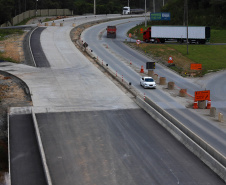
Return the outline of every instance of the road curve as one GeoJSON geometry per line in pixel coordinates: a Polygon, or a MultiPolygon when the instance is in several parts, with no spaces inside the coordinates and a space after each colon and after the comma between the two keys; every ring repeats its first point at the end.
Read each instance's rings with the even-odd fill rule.
{"type": "MultiPolygon", "coordinates": [[[[134,104],[132,100],[120,90],[88,61],[75,47],[70,40],[69,33],[72,28],[71,25],[75,20],[65,20],[64,27],[49,27],[42,32],[41,37],[41,44],[44,52],[50,64],[50,68],[39,68],[27,67],[23,65],[8,64],[4,68],[11,71],[25,80],[29,86],[33,94],[34,110],[37,114],[37,118],[49,169],[54,184],[103,184],[189,184],[225,184],[218,177],[197,158],[192,154],[146,113],[134,104]]],[[[26,107],[22,109],[16,108],[10,111],[13,114],[17,114],[26,111],[26,107]]],[[[95,20],[97,17],[90,17],[95,20]]],[[[82,20],[76,23],[81,24],[82,20]]]]}
{"type": "MultiPolygon", "coordinates": [[[[144,90],[139,84],[139,79],[141,74],[130,67],[129,62],[130,60],[136,66],[140,68],[141,65],[145,66],[147,61],[152,60],[129,48],[122,43],[127,38],[125,34],[127,30],[142,21],[137,18],[129,21],[124,21],[124,25],[122,23],[123,21],[114,21],[109,24],[117,25],[117,39],[110,39],[106,38],[106,33],[99,35],[109,23],[105,23],[98,25],[92,27],[84,31],[82,35],[82,39],[87,42],[89,46],[100,59],[105,61],[113,71],[117,71],[118,75],[123,75],[124,79],[132,83],[135,88],[142,94],[144,94],[148,97],[158,105],[167,111],[204,140],[225,156],[226,156],[226,144],[225,140],[226,136],[226,129],[223,125],[217,124],[212,120],[199,115],[192,109],[188,109],[174,98],[168,94],[163,91],[159,85],[156,90],[144,90]]],[[[176,85],[182,88],[187,89],[188,93],[194,94],[195,91],[203,89],[197,83],[193,83],[190,79],[183,78],[164,67],[158,64],[156,64],[155,72],[161,76],[166,77],[167,81],[174,81],[176,85]]],[[[216,100],[213,94],[211,94],[211,99],[216,100]]],[[[225,84],[224,83],[224,79],[221,85],[225,84]]]]}

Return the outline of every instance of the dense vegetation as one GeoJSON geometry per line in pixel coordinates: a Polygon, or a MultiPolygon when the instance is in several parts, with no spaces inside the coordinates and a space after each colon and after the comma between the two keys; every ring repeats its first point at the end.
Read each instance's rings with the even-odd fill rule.
{"type": "MultiPolygon", "coordinates": [[[[74,14],[78,15],[88,13],[93,13],[93,6],[94,0],[35,0],[0,0],[0,24],[4,23],[11,20],[11,18],[19,14],[28,10],[41,9],[66,8],[73,10],[74,14]]],[[[188,5],[189,25],[207,25],[217,27],[219,28],[226,27],[226,0],[188,0],[188,5]]],[[[182,25],[184,22],[184,2],[187,0],[152,0],[150,1],[146,0],[147,4],[147,9],[153,12],[155,3],[155,8],[156,12],[163,11],[167,12],[171,12],[171,22],[163,22],[166,24],[173,24],[182,25]],[[162,9],[163,1],[165,5],[162,9]]],[[[128,5],[128,0],[96,0],[96,10],[97,14],[122,13],[122,7],[128,5]]],[[[144,8],[144,4],[145,0],[129,0],[130,8],[144,8]]]]}
{"type": "MultiPolygon", "coordinates": [[[[226,0],[187,0],[188,2],[188,21],[189,25],[212,26],[210,27],[221,28],[225,28],[226,26],[226,0]]],[[[165,24],[175,24],[180,25],[184,24],[184,0],[172,0],[162,8],[162,11],[171,12],[171,21],[165,24]]]]}

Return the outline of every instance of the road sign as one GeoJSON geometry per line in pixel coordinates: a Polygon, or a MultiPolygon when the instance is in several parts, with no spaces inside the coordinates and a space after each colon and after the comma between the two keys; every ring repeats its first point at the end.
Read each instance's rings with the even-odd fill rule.
{"type": "Polygon", "coordinates": [[[132,36],[132,34],[130,32],[129,35],[130,39],[132,36]]]}
{"type": "Polygon", "coordinates": [[[173,58],[170,56],[169,55],[168,62],[169,63],[173,63],[173,58]]]}
{"type": "Polygon", "coordinates": [[[210,90],[206,90],[204,91],[195,91],[195,102],[199,101],[208,100],[210,101],[210,90]]]}
{"type": "Polygon", "coordinates": [[[170,20],[170,12],[160,12],[158,13],[151,13],[150,16],[150,20],[152,21],[154,21],[157,20],[155,21],[160,20],[170,20]]]}
{"type": "Polygon", "coordinates": [[[146,62],[146,69],[155,69],[155,62],[146,62]]]}
{"type": "Polygon", "coordinates": [[[202,70],[202,64],[191,63],[193,64],[190,65],[190,69],[193,70],[202,70]]]}
{"type": "Polygon", "coordinates": [[[140,40],[136,40],[136,42],[139,46],[140,43],[140,40]]]}

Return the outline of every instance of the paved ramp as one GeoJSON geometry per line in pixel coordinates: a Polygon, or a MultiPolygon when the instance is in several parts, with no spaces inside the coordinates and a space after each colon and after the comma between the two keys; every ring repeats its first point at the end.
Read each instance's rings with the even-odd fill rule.
{"type": "Polygon", "coordinates": [[[156,184],[165,185],[172,185],[179,184],[183,185],[192,184],[206,184],[223,185],[224,183],[206,166],[196,157],[192,154],[144,111],[140,109],[120,109],[118,110],[94,111],[81,111],[66,113],[49,113],[36,115],[46,155],[51,177],[54,185],[92,185],[96,184],[101,185],[152,185],[156,184]]]}
{"type": "Polygon", "coordinates": [[[41,159],[37,142],[31,114],[21,114],[17,115],[10,116],[9,132],[10,148],[10,158],[11,178],[11,185],[47,185],[41,159]]]}

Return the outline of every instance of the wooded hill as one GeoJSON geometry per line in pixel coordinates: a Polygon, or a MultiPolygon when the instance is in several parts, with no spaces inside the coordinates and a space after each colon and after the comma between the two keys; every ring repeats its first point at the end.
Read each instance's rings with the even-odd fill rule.
{"type": "MultiPolygon", "coordinates": [[[[94,0],[34,0],[0,0],[0,24],[4,23],[11,20],[11,18],[19,14],[28,10],[41,9],[53,9],[57,8],[60,9],[65,8],[73,10],[75,15],[87,14],[88,13],[93,13],[93,6],[94,0]]],[[[188,5],[189,25],[206,25],[218,27],[226,27],[226,0],[188,0],[188,5]]],[[[153,12],[155,6],[155,12],[165,11],[163,12],[171,12],[171,22],[165,22],[165,24],[171,24],[182,25],[184,21],[184,0],[146,0],[147,6],[147,10],[153,12]],[[163,2],[165,6],[163,8],[163,2]]],[[[128,0],[96,0],[96,14],[103,14],[122,13],[122,7],[128,5],[128,0]]],[[[145,0],[129,0],[129,4],[131,8],[144,8],[144,4],[145,0]]]]}
{"type": "MultiPolygon", "coordinates": [[[[187,0],[188,2],[188,24],[190,25],[209,26],[220,29],[225,28],[226,28],[226,0],[187,0]]],[[[184,23],[184,0],[170,0],[167,5],[162,8],[162,11],[169,12],[171,12],[171,21],[170,21],[164,24],[175,25],[183,25],[184,23]]]]}

